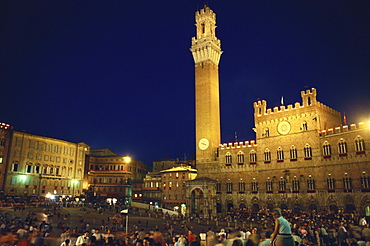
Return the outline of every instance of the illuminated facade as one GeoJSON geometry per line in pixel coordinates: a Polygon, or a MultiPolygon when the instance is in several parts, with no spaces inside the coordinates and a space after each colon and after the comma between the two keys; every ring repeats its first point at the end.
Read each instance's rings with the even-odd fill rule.
{"type": "Polygon", "coordinates": [[[300,92],[302,101],[291,105],[267,108],[267,102],[263,100],[254,103],[254,117],[256,140],[223,144],[219,142],[220,130],[219,115],[218,63],[220,56],[220,42],[215,35],[215,14],[207,6],[195,14],[197,34],[192,40],[191,50],[195,64],[196,124],[196,165],[199,177],[186,183],[186,197],[189,213],[207,217],[214,215],[224,215],[229,212],[240,211],[247,209],[257,210],[278,207],[295,210],[357,211],[362,214],[370,215],[370,171],[368,167],[370,163],[369,150],[370,142],[370,123],[343,125],[340,113],[318,101],[316,88],[300,92]]]}
{"type": "Polygon", "coordinates": [[[57,139],[19,131],[10,130],[10,140],[8,152],[8,157],[6,160],[6,173],[3,186],[4,195],[18,196],[22,195],[29,196],[46,196],[47,194],[61,196],[79,196],[82,191],[83,178],[85,162],[85,156],[89,150],[89,146],[83,142],[75,143],[57,139]]]}
{"type": "Polygon", "coordinates": [[[187,165],[181,165],[168,169],[157,172],[148,173],[144,179],[142,188],[143,196],[142,200],[153,205],[158,205],[165,208],[173,210],[177,210],[182,213],[185,213],[186,207],[186,181],[192,180],[196,178],[197,174],[197,170],[187,165]]]}
{"type": "Polygon", "coordinates": [[[10,141],[11,126],[8,124],[4,123],[0,123],[0,181],[0,192],[4,193],[5,179],[6,172],[7,170],[6,166],[10,141]]]}
{"type": "Polygon", "coordinates": [[[108,197],[125,197],[131,200],[132,194],[132,183],[144,178],[149,169],[148,165],[140,161],[131,158],[127,156],[118,155],[106,148],[104,149],[97,149],[91,150],[88,156],[87,161],[86,177],[87,181],[88,190],[93,196],[108,197]]]}

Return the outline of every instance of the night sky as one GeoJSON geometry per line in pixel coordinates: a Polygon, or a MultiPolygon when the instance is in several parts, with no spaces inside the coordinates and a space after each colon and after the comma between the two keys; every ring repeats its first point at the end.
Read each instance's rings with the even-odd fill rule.
{"type": "MultiPolygon", "coordinates": [[[[0,2],[0,122],[11,124],[15,129],[74,142],[82,141],[94,148],[108,147],[117,154],[127,155],[150,164],[154,160],[169,158],[189,159],[195,153],[194,64],[190,50],[191,38],[195,36],[194,13],[203,6],[204,1],[188,0],[88,0],[19,1],[10,0],[0,2]]],[[[370,1],[311,0],[287,1],[272,0],[268,1],[234,1],[208,0],[208,4],[217,15],[217,36],[221,41],[221,47],[224,52],[219,65],[220,87],[222,142],[232,142],[237,132],[238,141],[254,140],[253,103],[259,99],[267,100],[268,108],[279,107],[282,95],[286,105],[301,102],[300,91],[315,87],[318,92],[317,100],[345,114],[349,124],[370,119],[370,1]]]]}

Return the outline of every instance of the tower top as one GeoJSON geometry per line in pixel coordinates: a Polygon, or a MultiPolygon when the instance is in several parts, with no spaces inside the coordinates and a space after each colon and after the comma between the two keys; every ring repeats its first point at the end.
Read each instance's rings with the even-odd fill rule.
{"type": "Polygon", "coordinates": [[[197,63],[209,60],[218,66],[222,52],[220,46],[220,40],[216,36],[215,32],[216,26],[216,14],[206,5],[200,10],[195,12],[196,30],[196,37],[192,37],[192,45],[191,49],[195,63],[197,63]]]}

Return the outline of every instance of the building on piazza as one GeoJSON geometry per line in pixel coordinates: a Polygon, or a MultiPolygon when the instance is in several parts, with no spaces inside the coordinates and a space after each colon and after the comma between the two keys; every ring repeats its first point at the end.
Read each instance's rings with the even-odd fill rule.
{"type": "Polygon", "coordinates": [[[195,14],[196,36],[192,40],[191,50],[195,64],[196,144],[196,168],[198,172],[197,178],[186,182],[186,202],[189,214],[205,217],[221,215],[236,211],[270,209],[277,207],[299,211],[321,210],[332,211],[356,211],[362,214],[370,215],[370,179],[369,170],[370,123],[342,124],[342,118],[340,113],[318,101],[316,88],[301,92],[301,101],[291,105],[268,108],[265,100],[254,102],[255,140],[222,144],[220,136],[220,115],[218,65],[222,53],[220,43],[216,36],[216,15],[207,5],[195,14]]]}
{"type": "Polygon", "coordinates": [[[6,128],[2,128],[0,132],[4,140],[1,147],[2,155],[1,171],[4,176],[2,186],[2,194],[8,196],[21,196],[26,197],[33,196],[37,196],[53,198],[62,197],[77,197],[82,194],[85,162],[85,156],[89,151],[90,147],[86,144],[82,142],[76,143],[49,137],[42,136],[22,131],[13,130],[10,126],[6,128]]]}
{"type": "Polygon", "coordinates": [[[97,197],[108,199],[118,198],[121,199],[126,199],[129,204],[133,195],[133,186],[139,182],[139,186],[149,169],[149,166],[142,162],[134,159],[128,156],[119,155],[107,148],[101,149],[92,149],[87,157],[86,180],[85,178],[89,198],[95,199],[97,197]]]}

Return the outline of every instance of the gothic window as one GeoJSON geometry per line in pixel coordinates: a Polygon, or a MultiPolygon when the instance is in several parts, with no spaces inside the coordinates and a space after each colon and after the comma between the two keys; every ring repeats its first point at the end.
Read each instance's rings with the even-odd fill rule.
{"type": "Polygon", "coordinates": [[[343,138],[341,139],[340,140],[338,144],[338,149],[340,154],[344,154],[347,153],[347,144],[343,138]]]}
{"type": "Polygon", "coordinates": [[[227,190],[228,193],[232,192],[233,186],[232,188],[232,183],[230,179],[228,179],[227,184],[227,188],[226,186],[227,190]]]}
{"type": "Polygon", "coordinates": [[[281,147],[279,147],[277,151],[277,160],[279,161],[283,161],[284,159],[284,153],[281,147]]]}
{"type": "Polygon", "coordinates": [[[250,153],[250,163],[256,163],[257,159],[257,156],[255,151],[253,149],[250,153]]]}
{"type": "Polygon", "coordinates": [[[294,176],[292,182],[292,190],[297,192],[298,191],[300,190],[300,181],[296,178],[298,177],[294,176]]]}
{"type": "Polygon", "coordinates": [[[307,184],[308,190],[315,190],[315,181],[311,175],[308,176],[307,184]]]}
{"type": "Polygon", "coordinates": [[[232,157],[230,153],[228,152],[225,156],[226,160],[226,164],[231,164],[232,162],[232,157]]]}
{"type": "Polygon", "coordinates": [[[246,188],[245,183],[242,178],[241,180],[240,178],[239,185],[239,192],[245,192],[246,189],[244,188],[246,188]]]}
{"type": "Polygon", "coordinates": [[[279,184],[279,191],[286,191],[286,182],[284,178],[282,177],[280,177],[279,184]]]}
{"type": "Polygon", "coordinates": [[[312,156],[312,149],[309,144],[306,144],[304,148],[304,157],[307,158],[311,158],[312,156]]]}
{"type": "Polygon", "coordinates": [[[290,149],[290,159],[297,159],[297,150],[295,146],[293,144],[290,149]]]}
{"type": "Polygon", "coordinates": [[[363,171],[361,177],[361,188],[364,189],[369,189],[370,187],[370,177],[365,173],[367,172],[363,171]]]}
{"type": "Polygon", "coordinates": [[[359,136],[357,136],[355,140],[355,146],[356,152],[360,152],[365,150],[365,143],[363,138],[359,136]]]}
{"type": "Polygon", "coordinates": [[[348,173],[345,173],[343,179],[343,186],[345,190],[351,190],[352,188],[352,183],[351,179],[348,175],[348,173]]]}
{"type": "Polygon", "coordinates": [[[335,179],[331,176],[333,175],[329,174],[327,180],[328,191],[329,190],[334,190],[335,188],[335,179]]]}
{"type": "Polygon", "coordinates": [[[305,120],[302,124],[302,131],[307,131],[308,130],[307,123],[305,120]]]}
{"type": "Polygon", "coordinates": [[[205,24],[203,22],[201,25],[202,34],[206,33],[205,32],[205,24]]]}
{"type": "Polygon", "coordinates": [[[271,153],[269,149],[267,148],[266,147],[264,154],[264,158],[265,162],[271,161],[271,153]]]}
{"type": "Polygon", "coordinates": [[[269,192],[273,190],[273,185],[272,181],[268,176],[266,183],[266,191],[270,191],[269,192]]]}
{"type": "Polygon", "coordinates": [[[216,192],[221,192],[221,184],[219,180],[217,178],[216,188],[216,192]]]}
{"type": "Polygon", "coordinates": [[[330,142],[325,141],[323,147],[323,152],[324,156],[330,156],[331,154],[331,147],[329,143],[330,142]]]}
{"type": "Polygon", "coordinates": [[[263,129],[263,132],[262,137],[269,137],[270,133],[269,135],[269,127],[268,129],[267,127],[263,129]]]}
{"type": "Polygon", "coordinates": [[[244,162],[244,153],[240,151],[237,156],[238,160],[238,164],[243,164],[244,162]]]}
{"type": "Polygon", "coordinates": [[[252,193],[254,190],[254,192],[258,191],[258,183],[255,177],[254,179],[253,177],[252,182],[252,193]]]}

